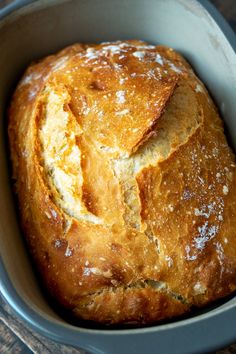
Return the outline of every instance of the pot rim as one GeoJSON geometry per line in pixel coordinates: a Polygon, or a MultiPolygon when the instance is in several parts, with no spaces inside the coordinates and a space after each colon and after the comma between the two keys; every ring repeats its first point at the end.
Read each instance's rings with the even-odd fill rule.
{"type": "MultiPolygon", "coordinates": [[[[0,291],[6,301],[18,316],[34,329],[49,338],[62,343],[75,344],[76,338],[80,339],[80,345],[84,348],[99,353],[98,349],[94,348],[91,344],[86,343],[87,335],[97,337],[103,337],[135,335],[137,334],[142,335],[152,334],[165,331],[170,332],[176,328],[183,329],[187,327],[194,327],[196,324],[201,325],[207,320],[212,320],[216,323],[222,323],[222,315],[229,316],[230,313],[236,317],[236,304],[231,301],[219,307],[202,314],[197,315],[186,319],[180,319],[175,322],[167,323],[149,327],[132,329],[90,329],[72,325],[68,323],[62,323],[41,314],[23,299],[18,293],[8,275],[3,262],[2,258],[0,258],[0,272],[1,276],[0,283],[0,291]],[[84,343],[81,342],[82,337],[85,339],[84,343]],[[80,337],[74,337],[80,334],[80,337]]],[[[50,7],[60,3],[68,2],[71,0],[49,0],[51,1],[41,0],[36,1],[30,0],[16,0],[4,9],[0,9],[0,29],[7,23],[12,22],[17,18],[28,13],[50,6],[50,7]]],[[[208,0],[188,0],[193,3],[198,4],[211,20],[215,22],[228,41],[236,54],[236,37],[233,31],[223,17],[208,0]]],[[[224,344],[228,344],[230,340],[236,340],[236,331],[227,340],[224,344]]],[[[220,343],[223,343],[222,338],[220,343]]]]}

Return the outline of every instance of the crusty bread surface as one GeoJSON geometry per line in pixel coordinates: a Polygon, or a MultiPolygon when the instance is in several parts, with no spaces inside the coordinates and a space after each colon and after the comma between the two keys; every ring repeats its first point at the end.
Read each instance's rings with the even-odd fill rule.
{"type": "Polygon", "coordinates": [[[105,324],[146,324],[184,314],[194,307],[200,307],[232,293],[236,288],[236,185],[235,158],[226,141],[222,121],[209,94],[183,57],[170,48],[150,45],[144,42],[132,40],[93,45],[75,44],[29,67],[17,87],[10,106],[8,127],[13,171],[23,231],[38,270],[49,292],[59,305],[77,318],[105,324]]]}

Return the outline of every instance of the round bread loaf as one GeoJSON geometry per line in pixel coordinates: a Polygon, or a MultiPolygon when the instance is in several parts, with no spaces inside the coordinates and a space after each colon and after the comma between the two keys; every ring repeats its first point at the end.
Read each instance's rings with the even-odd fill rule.
{"type": "Polygon", "coordinates": [[[186,313],[194,306],[202,306],[229,294],[236,289],[236,185],[235,160],[225,138],[222,121],[206,89],[183,58],[170,48],[149,45],[140,41],[120,41],[95,45],[76,44],[29,67],[16,89],[9,112],[9,135],[12,160],[23,230],[33,257],[46,287],[61,307],[67,309],[70,315],[82,319],[107,324],[146,324],[186,313]]]}

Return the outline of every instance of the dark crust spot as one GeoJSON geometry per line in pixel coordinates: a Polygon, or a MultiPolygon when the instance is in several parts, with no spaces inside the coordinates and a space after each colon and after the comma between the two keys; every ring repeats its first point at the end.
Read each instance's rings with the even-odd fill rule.
{"type": "Polygon", "coordinates": [[[120,253],[122,249],[122,245],[121,245],[117,243],[112,243],[111,245],[111,249],[113,252],[117,252],[120,253]]]}
{"type": "Polygon", "coordinates": [[[93,81],[90,86],[90,88],[98,90],[103,91],[106,89],[106,85],[105,83],[98,80],[94,81],[93,81]]]}

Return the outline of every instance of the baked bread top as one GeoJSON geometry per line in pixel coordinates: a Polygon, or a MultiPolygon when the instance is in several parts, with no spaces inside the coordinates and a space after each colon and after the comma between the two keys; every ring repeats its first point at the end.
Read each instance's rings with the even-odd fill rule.
{"type": "Polygon", "coordinates": [[[82,319],[108,324],[136,323],[141,324],[151,323],[185,313],[194,306],[201,306],[229,294],[236,289],[236,185],[235,160],[224,135],[223,125],[216,108],[206,89],[183,58],[172,49],[133,40],[93,45],[76,44],[29,67],[20,82],[13,97],[9,113],[9,135],[12,160],[23,230],[39,272],[50,293],[62,307],[67,308],[70,314],[82,319]]]}

